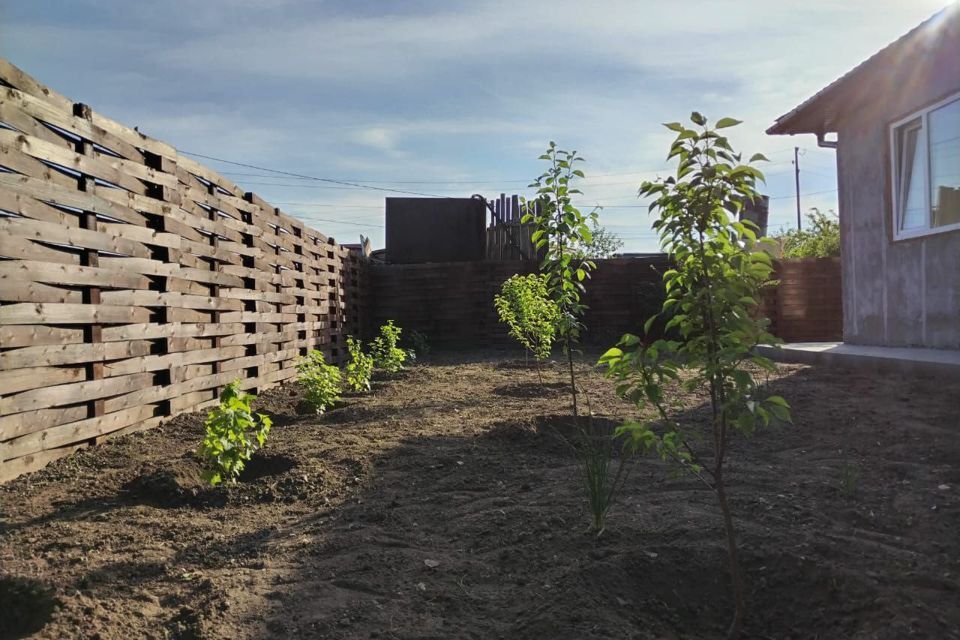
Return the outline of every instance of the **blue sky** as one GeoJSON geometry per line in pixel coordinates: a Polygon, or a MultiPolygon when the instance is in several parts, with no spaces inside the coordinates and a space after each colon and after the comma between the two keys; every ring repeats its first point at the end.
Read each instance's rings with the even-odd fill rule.
{"type": "MultiPolygon", "coordinates": [[[[813,137],[769,137],[763,133],[772,121],[946,4],[945,0],[744,1],[709,0],[573,2],[418,0],[408,2],[257,0],[152,1],[93,0],[0,2],[0,55],[69,97],[183,150],[295,173],[444,196],[527,192],[526,185],[542,170],[537,157],[550,139],[587,157],[582,206],[602,205],[601,222],[624,238],[627,251],[656,250],[647,209],[635,199],[637,184],[668,169],[663,159],[672,136],[659,123],[686,118],[694,108],[714,119],[728,115],[745,121],[730,137],[742,151],[766,153],[772,229],[795,224],[792,146],[801,146],[801,207],[837,208],[833,151],[817,148],[813,137]]],[[[203,160],[238,183],[342,242],[353,242],[361,232],[383,245],[383,192],[300,180],[203,160]]]]}

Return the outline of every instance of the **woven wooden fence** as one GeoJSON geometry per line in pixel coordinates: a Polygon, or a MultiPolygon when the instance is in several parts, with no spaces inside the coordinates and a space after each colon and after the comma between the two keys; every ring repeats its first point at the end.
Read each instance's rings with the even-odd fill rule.
{"type": "Polygon", "coordinates": [[[6,61],[0,59],[0,481],[34,469],[101,438],[151,427],[170,416],[211,406],[223,385],[240,378],[244,388],[258,390],[293,377],[295,358],[312,348],[321,348],[333,362],[340,359],[344,334],[360,331],[363,259],[167,145],[111,120],[44,87],[6,61]]]}

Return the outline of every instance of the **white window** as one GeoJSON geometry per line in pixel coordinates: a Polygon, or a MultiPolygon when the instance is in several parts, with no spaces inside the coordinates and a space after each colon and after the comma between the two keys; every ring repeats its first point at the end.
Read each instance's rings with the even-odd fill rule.
{"type": "Polygon", "coordinates": [[[892,188],[895,238],[901,239],[960,229],[960,93],[895,123],[891,127],[892,188]]]}

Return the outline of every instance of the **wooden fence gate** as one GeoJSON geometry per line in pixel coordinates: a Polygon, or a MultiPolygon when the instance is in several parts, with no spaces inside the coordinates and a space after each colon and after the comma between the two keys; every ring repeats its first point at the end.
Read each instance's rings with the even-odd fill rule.
{"type": "Polygon", "coordinates": [[[527,205],[521,203],[518,195],[508,197],[502,193],[499,198],[487,203],[491,216],[491,224],[486,230],[486,249],[485,256],[487,260],[506,261],[518,260],[541,261],[544,252],[537,250],[532,239],[535,228],[532,223],[520,223],[528,205],[539,211],[540,203],[535,201],[527,205]]]}

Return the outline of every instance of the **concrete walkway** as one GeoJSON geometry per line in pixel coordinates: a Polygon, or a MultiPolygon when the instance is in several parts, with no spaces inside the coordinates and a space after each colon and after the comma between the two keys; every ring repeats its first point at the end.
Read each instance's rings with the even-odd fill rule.
{"type": "Polygon", "coordinates": [[[760,353],[777,361],[834,366],[862,371],[880,371],[901,373],[907,375],[960,379],[960,350],[952,350],[867,346],[833,342],[787,343],[778,348],[767,346],[757,347],[760,353]]]}

